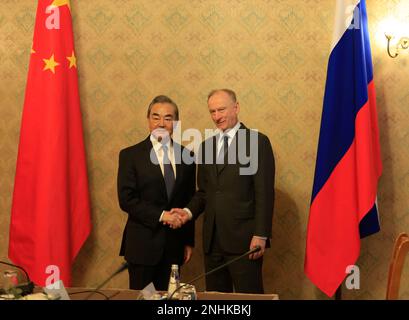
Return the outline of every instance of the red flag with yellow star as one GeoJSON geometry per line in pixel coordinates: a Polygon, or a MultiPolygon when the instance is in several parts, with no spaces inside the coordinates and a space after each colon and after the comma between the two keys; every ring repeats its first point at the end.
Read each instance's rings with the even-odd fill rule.
{"type": "Polygon", "coordinates": [[[38,0],[33,45],[31,54],[21,128],[10,225],[9,258],[16,264],[25,268],[33,282],[42,286],[50,284],[59,278],[68,286],[71,285],[71,267],[76,256],[91,231],[90,208],[86,163],[77,79],[77,69],[73,37],[71,15],[69,0],[38,0]]]}

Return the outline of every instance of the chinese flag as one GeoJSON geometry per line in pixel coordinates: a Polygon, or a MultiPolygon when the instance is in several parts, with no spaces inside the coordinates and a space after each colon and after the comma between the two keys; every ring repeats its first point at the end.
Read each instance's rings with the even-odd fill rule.
{"type": "Polygon", "coordinates": [[[16,264],[26,269],[32,281],[36,284],[42,286],[50,283],[47,279],[59,277],[67,286],[71,286],[71,267],[76,256],[91,231],[89,194],[77,78],[77,66],[73,38],[70,1],[66,0],[38,0],[33,44],[31,54],[21,128],[10,225],[9,258],[16,264]]]}

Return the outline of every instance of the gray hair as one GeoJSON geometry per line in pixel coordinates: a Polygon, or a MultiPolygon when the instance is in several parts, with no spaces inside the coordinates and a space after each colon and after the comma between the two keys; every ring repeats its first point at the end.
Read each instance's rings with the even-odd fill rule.
{"type": "Polygon", "coordinates": [[[233,90],[229,89],[213,89],[208,95],[207,100],[208,102],[210,98],[217,93],[222,92],[223,92],[229,95],[232,101],[235,103],[237,102],[236,94],[233,90]]]}

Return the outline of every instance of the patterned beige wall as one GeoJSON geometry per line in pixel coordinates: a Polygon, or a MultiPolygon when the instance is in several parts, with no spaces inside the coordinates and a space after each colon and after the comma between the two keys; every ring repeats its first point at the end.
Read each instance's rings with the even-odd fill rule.
{"type": "MultiPolygon", "coordinates": [[[[303,274],[304,247],[325,78],[333,24],[335,1],[321,0],[226,0],[222,1],[188,0],[163,1],[157,0],[72,0],[82,106],[92,202],[93,231],[76,262],[74,270],[74,286],[93,286],[113,271],[121,262],[118,253],[125,216],[118,207],[116,193],[117,151],[144,138],[147,134],[145,110],[152,97],[162,93],[170,96],[180,105],[183,128],[195,127],[201,130],[212,126],[204,98],[211,88],[230,87],[237,91],[242,108],[240,119],[250,127],[257,128],[268,135],[273,145],[277,167],[276,186],[277,194],[273,228],[272,249],[267,252],[264,268],[266,292],[278,293],[282,299],[308,299],[325,298],[303,274]]],[[[389,260],[394,237],[401,231],[409,231],[409,150],[409,89],[407,82],[409,55],[405,54],[394,60],[385,55],[385,46],[378,27],[385,17],[409,12],[404,0],[367,0],[378,101],[384,171],[380,186],[379,203],[383,231],[362,241],[361,257],[358,262],[361,272],[361,289],[355,291],[343,290],[347,299],[384,299],[389,260]]],[[[7,258],[9,216],[22,108],[36,4],[34,0],[1,0],[0,8],[0,258],[7,258]]],[[[181,273],[185,281],[203,270],[199,220],[196,249],[193,260],[181,273]]],[[[409,274],[405,270],[401,297],[409,298],[409,274]]],[[[110,287],[127,287],[127,278],[126,274],[111,281],[110,287]]]]}

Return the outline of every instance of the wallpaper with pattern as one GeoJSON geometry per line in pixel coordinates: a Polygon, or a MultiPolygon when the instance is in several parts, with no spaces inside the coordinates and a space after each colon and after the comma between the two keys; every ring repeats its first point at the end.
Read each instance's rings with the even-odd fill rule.
{"type": "MultiPolygon", "coordinates": [[[[78,257],[74,267],[74,286],[94,286],[118,267],[122,261],[118,254],[122,231],[126,218],[119,208],[116,193],[117,156],[120,149],[144,139],[148,134],[145,112],[150,101],[156,94],[167,94],[179,104],[183,128],[214,128],[206,107],[206,95],[212,88],[227,87],[236,90],[241,106],[240,119],[249,127],[256,128],[268,135],[272,143],[276,161],[276,202],[273,223],[272,248],[266,253],[264,266],[265,288],[267,292],[279,293],[281,299],[321,299],[326,297],[303,274],[305,240],[328,57],[332,35],[335,1],[321,0],[175,0],[171,1],[149,0],[71,0],[72,8],[92,206],[93,231],[78,257]]],[[[402,13],[409,12],[409,5],[403,0],[367,0],[372,47],[384,170],[380,185],[378,202],[380,210],[381,232],[362,241],[361,255],[359,261],[361,285],[359,290],[343,290],[346,299],[384,299],[389,262],[393,241],[400,231],[409,231],[409,102],[409,89],[407,82],[409,55],[403,54],[394,60],[387,56],[382,31],[378,27],[386,16],[404,19],[402,13]]],[[[0,0],[0,259],[7,259],[8,232],[17,149],[36,5],[34,0],[0,0]]],[[[187,280],[202,271],[201,220],[197,224],[197,243],[193,261],[182,270],[182,280],[187,280]]],[[[110,282],[108,286],[126,288],[128,281],[126,273],[110,282]]],[[[405,270],[400,294],[409,299],[409,273],[405,270]]],[[[202,281],[197,287],[205,288],[202,281]]]]}

